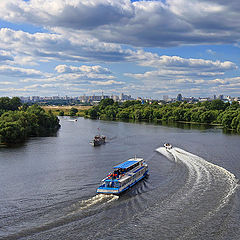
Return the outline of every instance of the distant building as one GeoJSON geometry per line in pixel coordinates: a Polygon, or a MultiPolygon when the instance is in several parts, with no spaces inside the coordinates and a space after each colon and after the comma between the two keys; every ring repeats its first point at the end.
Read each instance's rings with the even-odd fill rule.
{"type": "Polygon", "coordinates": [[[119,100],[122,101],[131,100],[135,100],[130,96],[132,95],[124,95],[122,92],[119,96],[119,100]]]}
{"type": "Polygon", "coordinates": [[[30,99],[30,101],[35,102],[39,101],[40,99],[40,97],[38,96],[31,96],[30,99]]]}
{"type": "Polygon", "coordinates": [[[223,95],[219,95],[218,98],[218,99],[223,100],[224,100],[224,96],[223,95]]]}
{"type": "Polygon", "coordinates": [[[169,99],[168,95],[164,95],[163,98],[163,99],[166,103],[169,99]]]}
{"type": "Polygon", "coordinates": [[[178,101],[182,101],[182,95],[180,94],[178,94],[176,100],[178,101]]]}
{"type": "Polygon", "coordinates": [[[203,102],[210,101],[210,98],[206,97],[207,98],[199,98],[199,102],[203,102]]]}

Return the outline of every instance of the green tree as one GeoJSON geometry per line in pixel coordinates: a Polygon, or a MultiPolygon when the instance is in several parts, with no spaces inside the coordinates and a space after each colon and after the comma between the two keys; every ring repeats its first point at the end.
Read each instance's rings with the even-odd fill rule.
{"type": "Polygon", "coordinates": [[[211,111],[208,111],[201,113],[200,118],[200,122],[205,123],[210,123],[214,122],[217,118],[218,111],[214,111],[210,110],[211,111]]]}
{"type": "Polygon", "coordinates": [[[69,114],[71,115],[69,116],[76,116],[76,115],[78,111],[78,109],[72,107],[70,110],[69,114]]]}
{"type": "Polygon", "coordinates": [[[62,110],[59,111],[59,116],[64,116],[64,111],[62,110]]]}
{"type": "Polygon", "coordinates": [[[91,118],[96,119],[98,116],[98,112],[96,108],[92,108],[88,110],[88,114],[90,117],[91,118]]]}
{"type": "Polygon", "coordinates": [[[126,109],[122,109],[124,110],[119,111],[117,115],[117,118],[122,119],[129,119],[129,111],[126,109]]]}
{"type": "Polygon", "coordinates": [[[106,99],[102,99],[99,104],[99,108],[101,109],[105,109],[104,108],[110,105],[113,105],[114,103],[113,99],[107,98],[106,99]]]}
{"type": "Polygon", "coordinates": [[[222,125],[226,128],[231,128],[232,121],[236,115],[237,115],[235,111],[229,111],[225,112],[222,118],[222,125]]]}
{"type": "Polygon", "coordinates": [[[143,119],[142,118],[142,113],[141,109],[136,109],[134,112],[134,119],[139,120],[143,119]]]}
{"type": "Polygon", "coordinates": [[[227,105],[221,100],[219,99],[215,99],[217,100],[214,100],[210,102],[209,103],[209,110],[225,110],[227,105]]]}

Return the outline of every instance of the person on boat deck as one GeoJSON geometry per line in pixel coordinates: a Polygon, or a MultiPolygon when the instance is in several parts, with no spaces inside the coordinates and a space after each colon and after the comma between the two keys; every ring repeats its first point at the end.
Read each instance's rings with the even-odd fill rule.
{"type": "Polygon", "coordinates": [[[113,172],[113,177],[114,179],[118,177],[119,177],[119,173],[117,169],[116,171],[113,172]]]}

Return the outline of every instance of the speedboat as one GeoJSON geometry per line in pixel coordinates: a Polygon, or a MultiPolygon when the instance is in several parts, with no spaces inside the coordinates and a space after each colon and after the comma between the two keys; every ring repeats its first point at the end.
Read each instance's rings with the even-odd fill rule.
{"type": "Polygon", "coordinates": [[[134,185],[148,174],[148,166],[144,160],[143,158],[136,158],[136,157],[128,160],[118,165],[113,168],[113,172],[109,173],[107,177],[102,180],[102,184],[97,188],[97,193],[106,194],[119,194],[125,191],[134,185]]]}
{"type": "Polygon", "coordinates": [[[172,145],[168,143],[165,143],[164,146],[166,149],[167,150],[168,150],[172,149],[172,145]]]}

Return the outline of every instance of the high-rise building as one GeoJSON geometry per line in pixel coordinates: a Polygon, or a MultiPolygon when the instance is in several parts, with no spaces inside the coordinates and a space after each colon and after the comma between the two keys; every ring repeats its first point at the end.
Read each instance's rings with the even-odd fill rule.
{"type": "Polygon", "coordinates": [[[178,94],[176,100],[178,101],[182,101],[182,95],[180,94],[178,94]]]}
{"type": "Polygon", "coordinates": [[[223,100],[224,98],[224,96],[223,95],[219,95],[218,98],[218,99],[223,100]]]}

